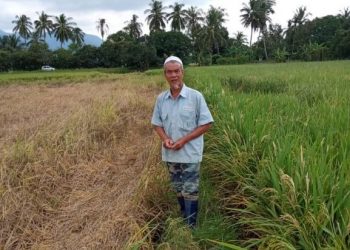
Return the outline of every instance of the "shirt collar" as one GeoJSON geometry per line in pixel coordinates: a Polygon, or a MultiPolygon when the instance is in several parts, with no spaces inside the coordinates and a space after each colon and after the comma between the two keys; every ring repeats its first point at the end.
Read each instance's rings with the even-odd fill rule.
{"type": "MultiPolygon", "coordinates": [[[[183,85],[183,86],[179,95],[180,96],[184,97],[185,99],[188,95],[188,89],[185,84],[184,82],[183,85]]],[[[168,90],[167,91],[165,97],[167,98],[171,98],[171,93],[170,89],[168,90]]]]}

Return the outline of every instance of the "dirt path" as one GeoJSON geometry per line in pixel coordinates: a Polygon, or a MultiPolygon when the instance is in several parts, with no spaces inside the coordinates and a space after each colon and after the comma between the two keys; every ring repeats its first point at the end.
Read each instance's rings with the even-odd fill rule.
{"type": "Polygon", "coordinates": [[[0,88],[0,153],[2,159],[0,177],[0,248],[17,249],[29,248],[40,249],[103,249],[107,248],[120,249],[125,243],[135,223],[135,209],[132,200],[154,136],[149,121],[154,99],[159,90],[151,85],[139,86],[137,77],[122,79],[118,82],[95,83],[72,85],[64,85],[60,87],[36,86],[12,86],[0,88]]]}

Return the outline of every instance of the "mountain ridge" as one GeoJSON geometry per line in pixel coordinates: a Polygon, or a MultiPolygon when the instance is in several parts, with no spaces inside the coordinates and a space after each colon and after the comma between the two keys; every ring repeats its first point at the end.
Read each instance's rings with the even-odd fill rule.
{"type": "MultiPolygon", "coordinates": [[[[102,39],[99,37],[95,35],[89,34],[85,34],[84,37],[84,44],[87,45],[91,45],[97,47],[99,47],[102,43],[102,39]]],[[[52,35],[50,38],[50,36],[45,39],[45,40],[48,45],[50,50],[55,50],[60,48],[61,46],[60,42],[56,40],[52,35]]],[[[11,35],[11,33],[8,33],[0,29],[0,37],[7,35],[11,35]]],[[[68,46],[73,42],[65,42],[62,47],[64,48],[68,48],[68,46]]]]}

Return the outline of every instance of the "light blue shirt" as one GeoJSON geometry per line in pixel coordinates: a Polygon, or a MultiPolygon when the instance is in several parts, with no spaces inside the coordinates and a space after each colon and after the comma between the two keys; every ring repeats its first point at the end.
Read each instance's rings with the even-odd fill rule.
{"type": "MultiPolygon", "coordinates": [[[[167,135],[175,142],[181,138],[194,130],[199,126],[214,122],[213,119],[202,94],[198,91],[185,86],[184,84],[180,93],[176,99],[173,99],[169,90],[162,92],[157,98],[154,109],[151,123],[156,126],[163,127],[167,135]]],[[[179,150],[174,150],[166,149],[163,145],[162,150],[162,160],[167,162],[186,163],[197,163],[202,161],[203,149],[204,143],[202,135],[185,144],[184,147],[179,150]]]]}

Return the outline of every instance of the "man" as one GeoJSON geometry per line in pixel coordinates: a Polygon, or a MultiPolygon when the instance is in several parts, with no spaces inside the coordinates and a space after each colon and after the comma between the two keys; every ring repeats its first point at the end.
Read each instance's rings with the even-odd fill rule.
{"type": "Polygon", "coordinates": [[[213,119],[204,98],[201,93],[186,86],[183,82],[184,71],[182,62],[180,58],[173,56],[169,56],[164,63],[164,75],[170,87],[170,89],[160,94],[157,98],[152,117],[152,125],[162,141],[162,160],[166,162],[170,176],[173,188],[176,192],[181,211],[189,227],[195,227],[198,208],[198,196],[199,178],[200,162],[202,161],[203,145],[203,135],[211,126],[213,119]]]}

